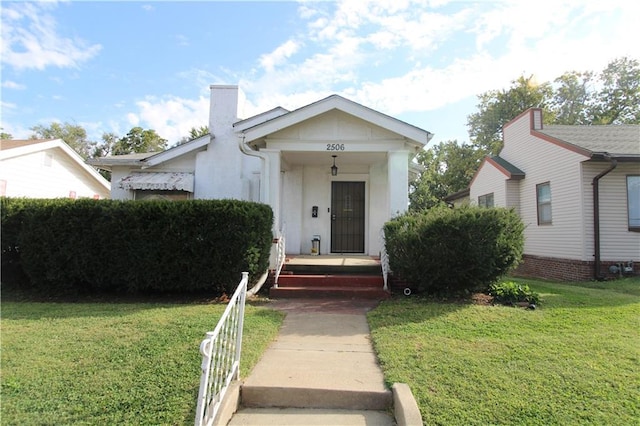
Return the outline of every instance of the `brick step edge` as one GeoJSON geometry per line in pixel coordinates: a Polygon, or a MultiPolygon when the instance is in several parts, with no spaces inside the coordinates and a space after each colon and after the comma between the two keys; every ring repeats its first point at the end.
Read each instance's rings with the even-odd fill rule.
{"type": "Polygon", "coordinates": [[[280,275],[277,286],[282,287],[295,286],[299,287],[306,286],[327,286],[346,287],[350,288],[355,287],[370,287],[374,288],[378,287],[382,288],[384,280],[382,276],[354,275],[280,275]]]}
{"type": "Polygon", "coordinates": [[[390,297],[391,294],[381,288],[361,287],[354,287],[350,288],[338,287],[330,287],[326,286],[320,287],[311,287],[305,286],[303,287],[272,287],[269,291],[269,296],[272,297],[294,298],[313,297],[339,298],[350,297],[364,299],[377,299],[382,300],[390,297]]]}

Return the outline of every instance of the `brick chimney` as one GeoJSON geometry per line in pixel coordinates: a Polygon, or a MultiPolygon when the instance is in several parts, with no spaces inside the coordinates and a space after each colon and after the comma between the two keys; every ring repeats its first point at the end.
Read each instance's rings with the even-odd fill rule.
{"type": "Polygon", "coordinates": [[[543,115],[542,110],[538,108],[534,108],[533,110],[532,108],[532,120],[531,127],[532,125],[532,130],[542,130],[543,126],[543,115]]]}

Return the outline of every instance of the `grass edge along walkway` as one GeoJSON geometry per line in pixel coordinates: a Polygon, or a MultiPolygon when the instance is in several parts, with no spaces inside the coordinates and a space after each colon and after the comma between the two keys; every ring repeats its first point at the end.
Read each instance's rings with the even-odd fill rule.
{"type": "Polygon", "coordinates": [[[530,285],[543,299],[541,306],[534,311],[521,308],[454,303],[440,303],[417,298],[396,298],[383,302],[368,315],[374,345],[388,383],[401,382],[409,384],[418,402],[425,424],[451,425],[524,424],[549,425],[596,424],[637,425],[640,416],[640,277],[601,283],[560,284],[529,280],[516,280],[530,285]]]}

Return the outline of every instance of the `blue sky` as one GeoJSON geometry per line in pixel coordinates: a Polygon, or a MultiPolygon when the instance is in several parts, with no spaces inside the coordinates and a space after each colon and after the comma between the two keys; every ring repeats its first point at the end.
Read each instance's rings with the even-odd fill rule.
{"type": "Polygon", "coordinates": [[[551,81],[566,71],[600,71],[611,61],[624,55],[640,60],[640,3],[626,0],[541,0],[465,1],[356,0],[311,2],[127,1],[1,2],[1,128],[18,139],[30,136],[30,127],[55,121],[81,124],[96,142],[105,131],[123,136],[134,126],[154,129],[172,144],[187,134],[190,128],[208,124],[209,84],[238,84],[247,98],[243,118],[280,106],[295,109],[335,93],[435,133],[433,143],[449,140],[467,141],[467,115],[476,112],[477,95],[489,90],[506,88],[521,75],[534,75],[539,82],[551,81]]]}

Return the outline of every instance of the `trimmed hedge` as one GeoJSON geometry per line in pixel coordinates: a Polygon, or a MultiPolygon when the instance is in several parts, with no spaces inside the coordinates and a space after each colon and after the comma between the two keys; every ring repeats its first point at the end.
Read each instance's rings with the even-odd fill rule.
{"type": "Polygon", "coordinates": [[[507,273],[521,261],[524,247],[524,225],[515,211],[502,208],[484,208],[468,206],[454,209],[444,208],[434,208],[425,212],[404,214],[386,223],[384,228],[387,252],[393,273],[405,280],[416,290],[431,294],[452,295],[473,291],[486,290],[490,284],[496,281],[507,273]]]}
{"type": "Polygon", "coordinates": [[[232,292],[241,278],[241,271],[249,271],[251,281],[267,269],[272,241],[272,227],[273,215],[269,205],[233,200],[146,201],[82,200],[56,199],[52,200],[3,199],[2,200],[2,241],[3,267],[6,253],[14,263],[18,261],[35,289],[51,292],[75,293],[96,291],[147,292],[190,292],[206,290],[215,295],[232,292]]]}

